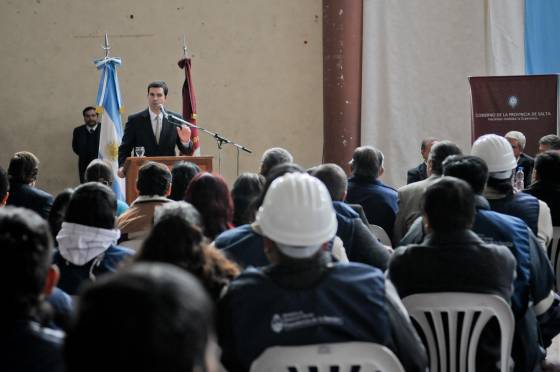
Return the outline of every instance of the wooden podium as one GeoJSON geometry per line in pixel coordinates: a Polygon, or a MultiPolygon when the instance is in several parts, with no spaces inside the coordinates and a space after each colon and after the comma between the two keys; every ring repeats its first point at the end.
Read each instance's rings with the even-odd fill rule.
{"type": "Polygon", "coordinates": [[[130,205],[136,198],[138,194],[136,187],[136,182],[138,175],[138,171],[141,166],[148,161],[152,161],[164,164],[168,166],[171,169],[176,162],[183,161],[189,161],[199,166],[202,171],[212,172],[212,164],[213,156],[161,156],[159,157],[128,157],[124,164],[124,168],[126,184],[126,202],[130,205]]]}

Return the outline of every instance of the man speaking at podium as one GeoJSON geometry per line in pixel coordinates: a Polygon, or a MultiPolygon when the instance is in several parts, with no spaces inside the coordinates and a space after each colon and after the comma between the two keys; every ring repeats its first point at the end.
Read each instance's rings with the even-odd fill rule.
{"type": "MultiPolygon", "coordinates": [[[[194,149],[193,144],[190,138],[191,134],[191,130],[185,125],[179,127],[169,121],[163,114],[161,108],[165,103],[168,91],[166,83],[162,81],[158,81],[148,84],[148,107],[146,110],[133,114],[128,117],[118,155],[119,165],[118,175],[124,178],[124,172],[123,165],[126,159],[136,147],[144,147],[144,156],[175,156],[175,145],[182,155],[191,155],[194,149]]],[[[168,112],[174,116],[181,117],[181,115],[172,112],[168,112]]]]}

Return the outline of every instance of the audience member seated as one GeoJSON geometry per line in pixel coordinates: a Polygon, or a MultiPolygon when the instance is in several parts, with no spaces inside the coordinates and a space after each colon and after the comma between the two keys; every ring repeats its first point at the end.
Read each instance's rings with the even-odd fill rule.
{"type": "Polygon", "coordinates": [[[535,160],[534,174],[535,182],[523,192],[532,195],[536,197],[547,204],[551,212],[552,222],[553,226],[560,226],[560,153],[556,151],[548,151],[538,154],[535,160]]]}
{"type": "Polygon", "coordinates": [[[169,195],[171,186],[171,174],[168,168],[163,164],[150,161],[140,166],[136,185],[139,195],[130,206],[130,208],[117,219],[117,226],[120,230],[122,235],[121,242],[124,246],[129,247],[135,250],[139,249],[142,242],[148,234],[153,225],[153,221],[154,209],[162,204],[172,202],[167,196],[169,195]]]}
{"type": "Polygon", "coordinates": [[[7,174],[5,170],[1,167],[0,168],[0,207],[5,206],[9,195],[9,182],[7,174]]]}
{"type": "MultiPolygon", "coordinates": [[[[50,231],[53,238],[56,239],[56,237],[62,226],[64,219],[67,207],[73,193],[73,189],[67,188],[57,195],[54,201],[51,209],[49,213],[48,220],[50,231]]],[[[58,245],[55,239],[55,248],[58,245]]]]}
{"type": "Polygon", "coordinates": [[[223,289],[234,278],[239,275],[239,269],[234,263],[230,261],[217,249],[208,245],[200,227],[193,220],[201,220],[194,206],[182,201],[175,203],[169,203],[156,208],[156,221],[154,226],[144,243],[137,258],[138,262],[161,262],[173,264],[189,272],[199,279],[214,301],[218,300],[223,289]]]}
{"type": "Polygon", "coordinates": [[[12,206],[23,207],[34,211],[47,220],[53,201],[53,197],[46,192],[35,187],[38,175],[39,159],[32,153],[26,151],[22,151],[14,154],[10,161],[8,169],[8,174],[10,186],[9,189],[9,196],[6,204],[12,206]]]}
{"type": "Polygon", "coordinates": [[[109,272],[115,272],[123,260],[133,255],[135,251],[115,245],[120,235],[119,230],[114,229],[115,223],[116,199],[113,191],[106,186],[96,182],[90,182],[77,187],[71,197],[62,227],[57,236],[59,249],[54,257],[54,261],[60,269],[61,274],[59,288],[71,295],[76,295],[82,283],[94,280],[97,276],[109,272]]]}
{"type": "Polygon", "coordinates": [[[423,162],[416,167],[408,170],[407,173],[407,184],[417,182],[423,180],[427,178],[427,161],[432,145],[438,140],[432,137],[422,139],[421,145],[420,152],[423,159],[423,162]]]}
{"type": "Polygon", "coordinates": [[[240,226],[254,222],[257,210],[257,205],[261,196],[265,182],[265,178],[261,175],[253,173],[243,173],[238,177],[234,183],[231,191],[233,202],[233,226],[240,226]]]}
{"type": "Polygon", "coordinates": [[[514,155],[517,162],[517,168],[522,168],[524,175],[524,186],[527,187],[531,184],[533,167],[534,163],[534,159],[530,156],[523,152],[526,144],[526,139],[523,133],[516,131],[510,131],[504,136],[509,143],[511,144],[514,155]]]}
{"type": "MultiPolygon", "coordinates": [[[[525,223],[519,218],[491,211],[487,200],[482,196],[488,176],[488,168],[482,159],[472,156],[450,156],[443,162],[443,174],[465,180],[475,192],[475,219],[472,229],[484,242],[507,246],[515,257],[517,262],[512,301],[512,308],[516,321],[513,349],[516,371],[533,371],[544,358],[544,345],[539,341],[543,338],[547,345],[558,330],[555,324],[558,310],[553,291],[554,275],[544,251],[535,236],[525,223]],[[539,330],[539,325],[542,330],[543,336],[539,330]]],[[[424,239],[423,222],[420,216],[411,227],[401,244],[420,244],[424,239]]]]}
{"type": "MultiPolygon", "coordinates": [[[[111,188],[112,188],[114,180],[114,175],[113,171],[110,166],[106,161],[100,159],[96,159],[92,161],[87,167],[84,174],[85,182],[99,182],[111,188]]],[[[116,215],[117,217],[123,214],[129,207],[126,202],[121,200],[117,199],[117,208],[116,215]]]]}
{"type": "Polygon", "coordinates": [[[198,210],[202,217],[204,234],[212,241],[221,233],[233,227],[232,223],[233,213],[233,202],[227,185],[224,179],[220,176],[216,174],[206,173],[200,173],[191,180],[186,192],[184,200],[192,204],[198,210]]]}
{"type": "Polygon", "coordinates": [[[377,225],[383,228],[391,238],[393,235],[393,228],[398,210],[397,195],[397,191],[381,182],[379,179],[382,175],[384,171],[383,164],[384,158],[382,152],[375,148],[370,146],[363,146],[358,148],[354,151],[351,166],[352,175],[348,180],[348,188],[346,201],[351,204],[358,204],[362,206],[369,223],[377,225]]]}
{"type": "MultiPolygon", "coordinates": [[[[427,228],[428,236],[421,244],[408,246],[396,250],[390,261],[387,276],[394,284],[401,298],[418,293],[445,292],[473,292],[495,294],[510,302],[516,262],[514,257],[506,246],[491,244],[486,244],[475,234],[470,229],[474,221],[475,211],[475,198],[470,186],[464,181],[451,177],[443,177],[428,186],[423,199],[424,222],[427,228]]],[[[477,357],[476,371],[499,371],[500,351],[500,340],[498,322],[494,319],[482,332],[477,357]]]]}
{"type": "Polygon", "coordinates": [[[456,145],[449,141],[441,141],[433,144],[428,157],[428,162],[427,169],[428,177],[424,180],[404,186],[398,189],[398,211],[394,227],[393,242],[397,243],[404,237],[410,226],[421,214],[421,200],[426,188],[440,177],[442,173],[442,163],[448,156],[462,154],[461,149],[456,145]]]}
{"type": "Polygon", "coordinates": [[[64,370],[62,356],[63,333],[46,327],[43,315],[43,298],[51,293],[58,279],[58,271],[55,266],[51,266],[52,250],[52,241],[47,223],[34,212],[20,208],[0,208],[0,246],[5,264],[0,273],[0,282],[2,294],[3,322],[0,340],[3,350],[1,365],[3,371],[51,371],[55,372],[64,370]]]}
{"type": "Polygon", "coordinates": [[[274,148],[271,148],[265,151],[262,156],[261,161],[260,173],[263,177],[268,178],[268,174],[272,168],[278,165],[288,163],[293,163],[294,160],[292,155],[285,149],[278,147],[274,148]]]}
{"type": "MultiPolygon", "coordinates": [[[[218,248],[223,250],[227,257],[231,259],[242,267],[253,266],[257,267],[268,265],[269,262],[264,252],[264,242],[258,223],[253,223],[240,226],[224,232],[217,237],[213,244],[218,248]]],[[[275,179],[285,174],[292,173],[302,173],[306,172],[299,165],[291,163],[285,163],[276,166],[272,169],[268,173],[262,195],[256,207],[260,207],[262,200],[271,184],[275,179]]],[[[336,260],[343,262],[348,261],[342,242],[337,236],[329,246],[329,249],[336,260]]]]}
{"type": "Polygon", "coordinates": [[[267,348],[279,345],[292,346],[334,342],[357,341],[381,343],[392,349],[407,371],[425,371],[427,362],[425,352],[419,339],[405,313],[401,311],[402,306],[393,288],[385,283],[383,272],[370,266],[352,263],[338,264],[332,262],[326,248],[335,235],[337,227],[336,217],[328,191],[320,181],[306,174],[294,173],[277,178],[269,188],[256,219],[265,237],[265,251],[272,265],[260,269],[249,268],[230,284],[225,295],[219,303],[218,332],[223,364],[229,371],[248,371],[252,362],[267,348]]]}
{"type": "Polygon", "coordinates": [[[175,201],[182,201],[184,198],[186,190],[190,182],[197,174],[201,172],[200,168],[195,164],[191,162],[185,161],[181,161],[174,164],[171,171],[172,177],[172,182],[171,193],[168,198],[175,201]]]}
{"type": "Polygon", "coordinates": [[[517,164],[510,144],[505,138],[494,134],[480,136],[473,144],[471,154],[484,159],[489,171],[489,178],[483,195],[488,199],[491,209],[498,212],[518,217],[524,220],[546,248],[552,237],[552,224],[550,210],[546,204],[533,196],[522,192],[514,192],[511,180],[517,164]]]}
{"type": "Polygon", "coordinates": [[[539,152],[542,152],[550,150],[556,150],[556,151],[560,150],[560,138],[558,135],[550,134],[544,136],[540,138],[539,143],[539,149],[538,147],[539,152]]]}
{"type": "Polygon", "coordinates": [[[163,264],[138,264],[125,271],[109,277],[104,277],[89,287],[82,293],[75,323],[68,333],[65,345],[65,356],[67,372],[92,372],[157,371],[218,372],[217,349],[214,342],[212,303],[197,280],[191,275],[171,265],[163,264]]]}
{"type": "Polygon", "coordinates": [[[385,270],[389,259],[389,251],[379,241],[362,221],[359,216],[348,204],[344,203],[348,183],[344,170],[339,166],[335,164],[323,164],[314,168],[311,175],[321,180],[328,190],[332,200],[338,223],[336,235],[342,240],[348,259],[353,262],[357,262],[370,265],[385,270]]]}

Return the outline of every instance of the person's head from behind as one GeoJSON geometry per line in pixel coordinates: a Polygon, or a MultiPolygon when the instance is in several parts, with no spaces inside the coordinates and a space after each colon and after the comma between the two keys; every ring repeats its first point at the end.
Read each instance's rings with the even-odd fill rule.
{"type": "Polygon", "coordinates": [[[511,178],[513,174],[513,170],[517,167],[517,161],[514,155],[513,150],[510,144],[504,137],[493,134],[488,134],[480,137],[473,143],[471,151],[472,155],[479,157],[485,162],[488,168],[489,175],[488,182],[488,187],[496,190],[501,193],[508,194],[513,194],[513,187],[511,183],[511,178]]]}
{"type": "Polygon", "coordinates": [[[353,176],[373,178],[375,179],[381,176],[384,172],[383,165],[384,157],[381,151],[371,146],[362,146],[355,149],[352,159],[350,163],[353,176]]]}
{"type": "Polygon", "coordinates": [[[8,176],[5,170],[1,167],[0,168],[0,207],[4,206],[6,204],[9,194],[9,181],[8,176]]]}
{"type": "Polygon", "coordinates": [[[95,159],[90,162],[85,171],[85,182],[98,182],[106,185],[111,187],[114,180],[114,175],[112,170],[110,166],[106,161],[99,159],[95,159]]]}
{"type": "Polygon", "coordinates": [[[172,177],[172,185],[171,192],[169,198],[176,201],[183,200],[188,185],[194,176],[201,172],[200,168],[195,164],[191,162],[185,161],[182,161],[175,163],[171,171],[172,177]]]}
{"type": "Polygon", "coordinates": [[[114,193],[109,187],[97,182],[88,182],[77,187],[72,194],[66,210],[64,222],[105,229],[114,229],[117,203],[114,193]]]}
{"type": "Polygon", "coordinates": [[[275,147],[276,148],[271,148],[265,151],[262,156],[261,161],[260,174],[266,178],[270,170],[274,167],[280,164],[289,163],[293,163],[293,157],[290,152],[283,148],[275,147]]]}
{"type": "Polygon", "coordinates": [[[203,221],[205,235],[212,240],[222,232],[230,228],[232,222],[233,212],[233,204],[228,187],[224,179],[219,175],[208,173],[200,173],[191,180],[186,192],[184,200],[192,204],[201,213],[203,221]]]}
{"type": "Polygon", "coordinates": [[[136,185],[140,196],[165,196],[169,195],[171,186],[171,179],[172,181],[171,173],[167,167],[163,164],[151,161],[149,161],[139,168],[138,176],[136,185]]]}
{"type": "Polygon", "coordinates": [[[58,279],[58,272],[55,267],[51,267],[52,251],[52,241],[47,222],[34,212],[21,208],[8,207],[0,209],[0,250],[7,265],[0,271],[0,283],[3,300],[3,308],[8,319],[12,320],[16,318],[25,319],[38,316],[38,311],[42,296],[50,294],[58,279]]]}
{"type": "Polygon", "coordinates": [[[463,180],[469,184],[475,194],[482,194],[485,188],[488,177],[488,169],[485,162],[480,157],[465,155],[454,155],[448,157],[443,163],[443,175],[457,178],[463,180]]]}
{"type": "Polygon", "coordinates": [[[298,260],[312,259],[327,248],[328,242],[335,236],[337,229],[337,219],[328,190],[320,180],[305,173],[291,173],[278,178],[272,183],[258,212],[256,220],[264,236],[265,252],[269,260],[273,264],[298,260]]]}
{"type": "Polygon", "coordinates": [[[511,131],[507,133],[504,136],[506,139],[511,145],[514,155],[516,159],[520,156],[524,149],[526,144],[526,138],[522,132],[516,131],[511,131]]]}
{"type": "Polygon", "coordinates": [[[433,137],[430,137],[423,139],[421,143],[421,148],[420,148],[422,157],[426,163],[427,159],[428,161],[429,154],[433,145],[437,140],[437,139],[433,137]]]}
{"type": "Polygon", "coordinates": [[[333,201],[343,201],[346,196],[348,182],[344,170],[336,164],[329,163],[327,164],[322,164],[316,167],[314,167],[310,174],[320,180],[326,187],[333,201]]]}
{"type": "Polygon", "coordinates": [[[453,155],[462,155],[462,151],[457,145],[450,141],[445,140],[434,143],[429,154],[428,160],[427,171],[428,175],[433,175],[440,176],[442,173],[442,163],[448,156],[453,155]]]}
{"type": "Polygon", "coordinates": [[[39,159],[35,155],[30,152],[22,151],[14,154],[10,161],[8,169],[8,176],[10,183],[19,184],[33,184],[37,180],[39,163],[39,159]]]}
{"type": "Polygon", "coordinates": [[[57,195],[53,202],[48,218],[49,227],[53,238],[55,238],[60,230],[65,217],[66,211],[72,195],[73,193],[73,189],[67,188],[57,195]]]}
{"type": "Polygon", "coordinates": [[[550,134],[544,136],[540,138],[539,143],[539,152],[542,152],[550,150],[560,150],[560,138],[558,135],[550,134]]]}
{"type": "Polygon", "coordinates": [[[233,185],[231,192],[234,206],[233,223],[236,226],[251,223],[254,221],[256,213],[258,200],[261,196],[264,186],[265,180],[263,176],[255,173],[242,173],[236,180],[233,185]]]}
{"type": "Polygon", "coordinates": [[[183,201],[176,201],[178,202],[166,203],[162,204],[156,207],[154,211],[154,224],[156,224],[161,220],[171,217],[179,217],[183,219],[192,225],[202,229],[202,218],[200,214],[196,208],[191,204],[187,202],[183,201]]]}
{"type": "Polygon", "coordinates": [[[540,153],[535,159],[534,166],[534,170],[535,180],[548,184],[553,184],[557,185],[560,184],[560,152],[551,150],[540,153]]]}
{"type": "Polygon", "coordinates": [[[465,181],[452,177],[445,176],[428,186],[423,197],[422,206],[424,222],[428,226],[428,231],[441,234],[470,229],[473,225],[475,214],[475,201],[474,194],[471,188],[465,181]]]}
{"type": "Polygon", "coordinates": [[[201,285],[192,275],[171,265],[160,264],[137,264],[122,272],[101,278],[92,285],[86,288],[81,295],[76,318],[67,335],[65,346],[65,359],[68,372],[131,371],[216,371],[216,358],[213,348],[213,305],[201,285]],[[98,356],[106,354],[108,350],[119,351],[111,354],[110,360],[98,356]]]}

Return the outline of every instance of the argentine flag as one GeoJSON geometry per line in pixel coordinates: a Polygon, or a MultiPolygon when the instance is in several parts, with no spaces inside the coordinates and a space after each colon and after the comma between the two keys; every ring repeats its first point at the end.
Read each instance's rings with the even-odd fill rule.
{"type": "Polygon", "coordinates": [[[118,166],[118,151],[123,134],[122,123],[120,114],[122,105],[116,68],[121,64],[121,58],[106,58],[95,61],[95,65],[100,72],[100,80],[96,102],[98,111],[102,114],[100,139],[99,146],[99,157],[109,163],[113,170],[114,178],[113,189],[118,199],[125,201],[123,192],[124,188],[124,183],[122,179],[117,176],[118,166]]]}

